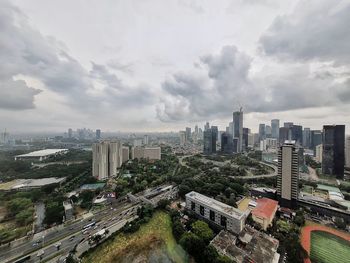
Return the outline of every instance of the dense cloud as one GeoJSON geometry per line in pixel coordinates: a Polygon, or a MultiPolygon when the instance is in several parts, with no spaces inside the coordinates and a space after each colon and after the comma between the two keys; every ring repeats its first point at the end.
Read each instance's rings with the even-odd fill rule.
{"type": "Polygon", "coordinates": [[[335,62],[337,64],[348,64],[350,61],[349,45],[350,41],[350,5],[349,1],[310,0],[301,0],[292,14],[277,17],[265,34],[261,37],[260,42],[262,50],[268,55],[272,55],[287,59],[294,59],[304,61],[310,60],[335,62]]]}
{"type": "Polygon", "coordinates": [[[141,96],[137,103],[141,107],[152,102],[151,95],[147,86],[133,87],[124,85],[120,79],[114,74],[109,71],[106,66],[92,63],[92,68],[89,73],[78,61],[68,54],[63,44],[51,37],[45,37],[41,33],[30,26],[25,15],[18,9],[7,2],[2,1],[0,7],[0,26],[1,30],[0,39],[0,79],[1,91],[0,108],[17,109],[22,109],[35,108],[34,96],[40,93],[38,89],[27,87],[24,81],[13,81],[12,79],[18,75],[31,77],[40,81],[48,89],[65,97],[68,104],[80,110],[87,110],[91,109],[91,112],[96,112],[96,107],[117,108],[128,104],[133,105],[137,102],[131,99],[136,96],[141,96]],[[103,82],[105,86],[102,93],[94,86],[95,81],[103,82]],[[94,108],[89,107],[94,104],[94,108]]]}

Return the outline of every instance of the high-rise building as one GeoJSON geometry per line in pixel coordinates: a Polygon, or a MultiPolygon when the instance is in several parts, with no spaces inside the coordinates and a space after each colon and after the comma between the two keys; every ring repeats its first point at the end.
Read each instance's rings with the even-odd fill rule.
{"type": "Polygon", "coordinates": [[[148,145],[149,143],[149,136],[148,135],[144,135],[143,142],[144,145],[148,145]]]}
{"type": "Polygon", "coordinates": [[[322,144],[322,131],[318,130],[312,130],[311,133],[311,148],[314,152],[314,157],[316,153],[316,146],[322,144]]]}
{"type": "Polygon", "coordinates": [[[299,178],[298,157],[298,152],[294,141],[286,141],[280,148],[278,154],[278,163],[277,186],[277,194],[278,200],[281,206],[286,207],[292,208],[296,206],[296,202],[298,198],[298,182],[299,178]]]}
{"type": "Polygon", "coordinates": [[[265,127],[265,132],[266,138],[271,138],[272,136],[272,130],[271,126],[267,125],[265,127]]]}
{"type": "Polygon", "coordinates": [[[322,163],[323,150],[323,146],[324,145],[320,144],[316,146],[315,157],[316,161],[320,163],[322,163]]]}
{"type": "Polygon", "coordinates": [[[121,162],[124,163],[128,161],[129,159],[129,147],[127,146],[122,146],[121,151],[122,151],[121,154],[121,162]]]}
{"type": "Polygon", "coordinates": [[[310,148],[311,146],[311,132],[310,128],[304,128],[303,133],[303,147],[306,148],[310,148]]]}
{"type": "Polygon", "coordinates": [[[279,141],[280,145],[283,145],[285,141],[289,139],[289,137],[290,129],[286,127],[280,127],[279,130],[279,141]]]}
{"type": "Polygon", "coordinates": [[[98,143],[94,143],[92,146],[93,155],[92,168],[92,175],[99,180],[105,180],[112,176],[115,176],[117,172],[117,168],[121,167],[121,156],[120,154],[121,150],[121,146],[120,141],[103,141],[98,143]]]}
{"type": "Polygon", "coordinates": [[[298,125],[292,125],[290,128],[291,135],[291,139],[295,141],[297,145],[302,146],[303,144],[303,130],[302,126],[298,125]]]}
{"type": "Polygon", "coordinates": [[[98,140],[101,139],[101,131],[102,130],[98,129],[96,131],[96,136],[94,137],[98,140]]]}
{"type": "Polygon", "coordinates": [[[70,127],[68,130],[68,138],[72,138],[73,136],[73,131],[70,127]]]}
{"type": "Polygon", "coordinates": [[[292,122],[284,122],[284,127],[286,128],[290,128],[295,124],[292,122]]]}
{"type": "Polygon", "coordinates": [[[204,143],[203,148],[203,153],[206,154],[211,154],[216,152],[216,142],[215,131],[214,134],[210,128],[205,131],[204,132],[203,139],[204,143]]]}
{"type": "Polygon", "coordinates": [[[240,111],[233,112],[233,123],[234,131],[233,138],[237,138],[238,139],[238,143],[237,152],[242,152],[243,150],[243,112],[241,107],[240,110],[240,111]]]}
{"type": "Polygon", "coordinates": [[[186,127],[185,132],[186,130],[186,140],[188,143],[191,139],[191,128],[190,127],[186,127]]]}
{"type": "Polygon", "coordinates": [[[198,125],[195,125],[195,133],[198,137],[199,130],[198,129],[198,125]]]}
{"type": "Polygon", "coordinates": [[[186,132],[184,131],[180,131],[179,134],[180,141],[180,145],[182,145],[182,146],[186,144],[186,132]]]}
{"type": "Polygon", "coordinates": [[[142,146],[143,140],[141,139],[134,139],[133,144],[134,147],[142,146]]]}
{"type": "Polygon", "coordinates": [[[243,128],[243,150],[246,151],[248,147],[248,137],[250,133],[250,129],[248,128],[243,128]]]}
{"type": "Polygon", "coordinates": [[[265,124],[259,124],[259,141],[264,140],[266,137],[265,124]]]}
{"type": "Polygon", "coordinates": [[[345,125],[324,125],[323,128],[323,146],[322,169],[322,173],[328,175],[334,175],[338,178],[344,178],[345,154],[345,125]]]}
{"type": "Polygon", "coordinates": [[[211,130],[213,138],[212,143],[213,144],[212,147],[213,153],[216,153],[216,145],[219,132],[218,131],[218,127],[216,126],[211,126],[211,130]]]}
{"type": "Polygon", "coordinates": [[[345,166],[349,168],[350,168],[350,136],[347,136],[346,141],[346,145],[345,150],[346,148],[346,164],[345,166]]]}
{"type": "Polygon", "coordinates": [[[204,127],[204,131],[208,130],[209,129],[210,129],[209,121],[208,123],[207,121],[204,127]]]}
{"type": "Polygon", "coordinates": [[[232,135],[229,133],[224,132],[224,133],[221,134],[221,152],[228,154],[232,154],[233,152],[233,146],[232,135]]]}
{"type": "Polygon", "coordinates": [[[228,134],[229,132],[232,136],[233,138],[234,134],[234,123],[233,122],[229,122],[229,129],[228,134]]]}
{"type": "Polygon", "coordinates": [[[271,120],[272,138],[274,138],[278,140],[279,138],[279,133],[280,123],[279,119],[274,119],[272,120],[271,120]]]}

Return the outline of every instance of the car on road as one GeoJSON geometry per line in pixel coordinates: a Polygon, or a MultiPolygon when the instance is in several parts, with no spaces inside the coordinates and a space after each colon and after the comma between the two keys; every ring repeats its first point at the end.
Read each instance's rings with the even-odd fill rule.
{"type": "Polygon", "coordinates": [[[75,236],[74,235],[70,237],[69,240],[70,241],[74,240],[75,236]]]}
{"type": "Polygon", "coordinates": [[[70,227],[69,230],[74,230],[74,227],[70,227]]]}

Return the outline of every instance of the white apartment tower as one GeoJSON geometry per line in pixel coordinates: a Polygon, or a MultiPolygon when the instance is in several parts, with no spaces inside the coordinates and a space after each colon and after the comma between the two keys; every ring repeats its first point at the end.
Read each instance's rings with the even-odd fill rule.
{"type": "Polygon", "coordinates": [[[112,176],[117,175],[117,170],[121,165],[121,154],[120,156],[121,145],[120,141],[103,141],[98,143],[94,143],[92,146],[93,155],[92,166],[92,175],[99,180],[105,180],[112,176]]]}
{"type": "Polygon", "coordinates": [[[298,160],[298,151],[295,145],[295,141],[286,141],[280,148],[278,154],[278,163],[277,186],[277,195],[279,202],[280,206],[292,208],[295,207],[298,196],[298,181],[299,177],[298,160]]]}

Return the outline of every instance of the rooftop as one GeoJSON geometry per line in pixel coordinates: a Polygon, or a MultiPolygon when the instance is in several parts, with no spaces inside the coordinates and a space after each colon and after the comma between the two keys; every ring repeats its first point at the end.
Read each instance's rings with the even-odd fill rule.
{"type": "Polygon", "coordinates": [[[263,198],[256,200],[257,205],[252,211],[252,213],[253,215],[265,218],[269,218],[273,217],[276,210],[277,210],[278,202],[274,200],[267,198],[263,198]]]}
{"type": "Polygon", "coordinates": [[[24,188],[41,187],[47,185],[59,183],[65,180],[65,177],[60,178],[52,177],[51,178],[31,179],[18,179],[8,182],[1,184],[0,185],[0,190],[14,190],[24,188]]]}
{"type": "Polygon", "coordinates": [[[94,184],[85,184],[80,187],[80,190],[95,190],[101,188],[103,188],[105,185],[105,183],[96,183],[94,184]]]}
{"type": "Polygon", "coordinates": [[[193,191],[191,192],[186,194],[186,198],[187,197],[191,198],[205,205],[232,217],[237,218],[241,218],[245,214],[241,211],[233,207],[216,200],[208,197],[199,193],[193,191]]]}
{"type": "Polygon", "coordinates": [[[340,189],[336,187],[332,186],[325,185],[319,184],[317,184],[317,189],[322,190],[324,190],[330,192],[336,192],[341,193],[340,189]]]}
{"type": "Polygon", "coordinates": [[[228,232],[223,230],[211,241],[211,245],[212,245],[217,249],[219,253],[227,256],[237,262],[244,262],[267,263],[278,262],[279,256],[277,249],[280,243],[276,239],[254,229],[249,227],[245,227],[245,228],[241,233],[238,240],[234,235],[228,232]]]}
{"type": "Polygon", "coordinates": [[[17,157],[39,157],[46,156],[54,154],[61,152],[68,151],[68,149],[43,149],[45,150],[41,150],[35,151],[25,154],[14,156],[17,157]]]}

